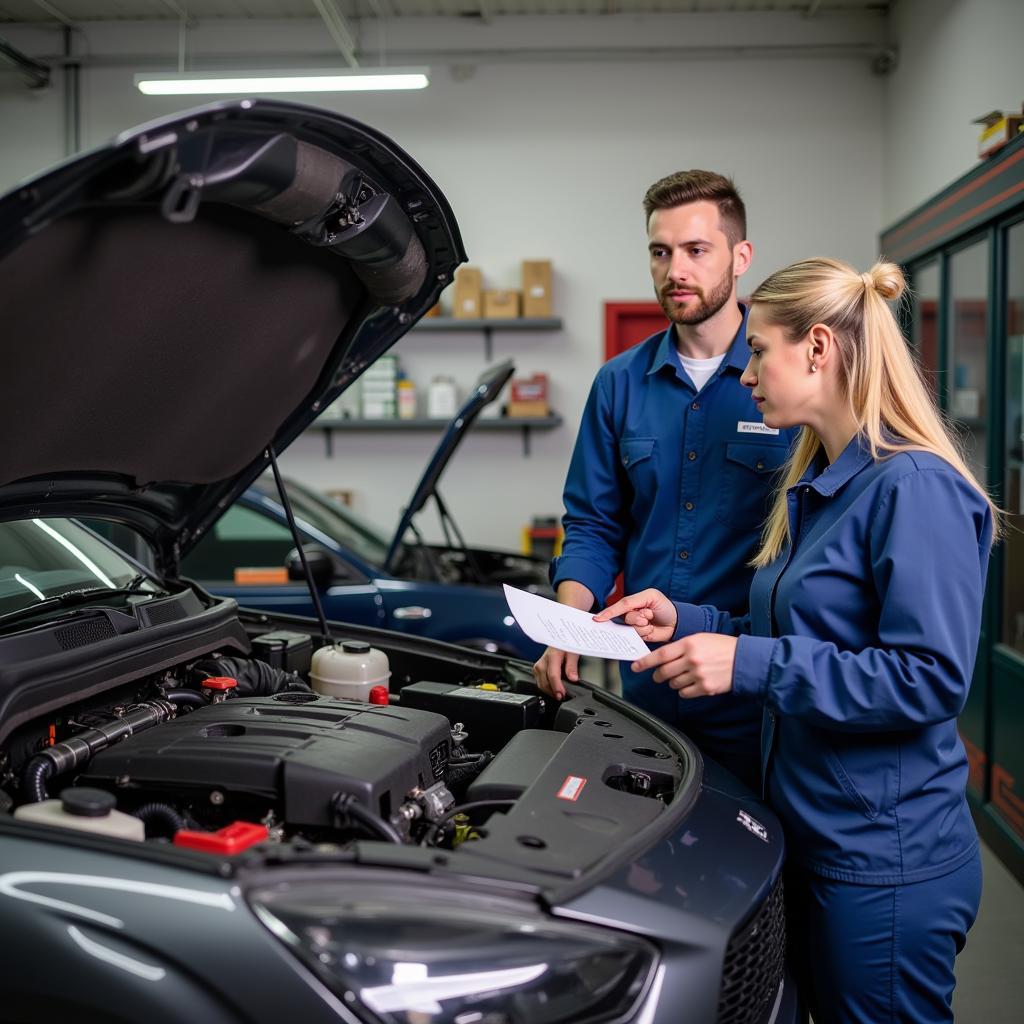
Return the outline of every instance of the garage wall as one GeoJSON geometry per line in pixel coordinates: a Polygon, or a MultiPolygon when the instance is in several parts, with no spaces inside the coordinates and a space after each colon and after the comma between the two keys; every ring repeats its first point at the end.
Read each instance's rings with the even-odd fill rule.
{"type": "MultiPolygon", "coordinates": [[[[762,47],[795,38],[843,41],[884,37],[884,22],[792,19],[788,30],[779,20],[686,19],[594,19],[593,32],[547,20],[505,19],[512,24],[387,26],[388,60],[408,64],[411,48],[466,48],[455,75],[436,63],[431,87],[418,94],[357,96],[321,101],[388,132],[416,157],[447,193],[460,222],[471,262],[484,268],[488,286],[516,286],[520,259],[550,257],[556,267],[555,304],[566,325],[563,333],[498,335],[493,359],[513,357],[523,375],[545,370],[553,379],[553,404],[566,420],[563,428],[533,436],[531,457],[523,458],[518,434],[479,434],[468,439],[443,483],[443,492],[469,540],[517,547],[521,528],[535,514],[561,514],[561,489],[583,404],[603,348],[603,300],[650,298],[641,198],[651,181],[678,168],[707,167],[734,175],[748,204],[756,260],[743,286],[749,291],[772,270],[803,256],[826,253],[868,266],[883,222],[882,79],[872,74],[867,59],[784,57],[762,47]],[[543,38],[553,46],[586,45],[591,59],[550,61],[526,56],[527,40],[543,38]],[[632,59],[594,59],[594,49],[613,39],[634,49],[632,59]],[[685,60],[657,53],[668,37],[692,48],[685,60]],[[737,58],[720,48],[746,44],[761,56],[737,58]],[[498,49],[492,62],[478,55],[484,46],[498,49]],[[707,45],[705,60],[691,50],[707,45]]],[[[328,460],[319,433],[299,439],[281,460],[284,470],[316,486],[352,488],[357,510],[390,529],[436,439],[428,435],[348,434],[328,460]]],[[[132,88],[134,71],[162,54],[164,69],[175,68],[176,28],[166,25],[113,25],[88,29],[88,53],[118,55],[121,66],[89,67],[82,72],[83,145],[96,144],[122,128],[187,105],[143,97],[132,88]]],[[[0,149],[0,186],[61,156],[60,96],[27,97],[8,82],[0,93],[0,138],[19,140],[0,149]]],[[[258,54],[330,49],[317,22],[202,26],[191,37],[194,60],[239,49],[258,54]]],[[[408,372],[424,386],[434,373],[451,373],[465,390],[484,366],[482,341],[468,335],[411,334],[397,348],[408,372]]],[[[52,35],[48,52],[59,52],[59,36],[52,35]]]]}
{"type": "Polygon", "coordinates": [[[976,165],[978,126],[970,122],[992,109],[1019,110],[1024,94],[1021,72],[1021,43],[1024,38],[1024,5],[1018,0],[899,0],[892,13],[891,32],[899,47],[899,66],[886,80],[885,155],[885,220],[887,227],[976,165]]]}

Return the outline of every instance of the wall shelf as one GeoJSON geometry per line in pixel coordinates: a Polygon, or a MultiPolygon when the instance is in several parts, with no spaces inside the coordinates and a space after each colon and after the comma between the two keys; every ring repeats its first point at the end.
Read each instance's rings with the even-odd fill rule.
{"type": "Polygon", "coordinates": [[[473,332],[483,334],[486,360],[491,361],[493,350],[493,334],[497,331],[553,331],[562,329],[562,320],[556,317],[546,318],[514,318],[492,319],[483,318],[467,319],[440,316],[421,319],[411,330],[410,334],[430,332],[473,332]]]}
{"type": "MultiPolygon", "coordinates": [[[[417,418],[408,420],[398,419],[355,419],[319,420],[310,425],[306,430],[319,430],[324,432],[326,453],[329,458],[333,455],[333,435],[334,431],[351,432],[355,431],[370,432],[397,432],[404,431],[439,432],[445,429],[450,421],[446,419],[417,418]]],[[[522,432],[523,452],[527,457],[530,453],[530,433],[535,430],[549,430],[560,426],[563,422],[561,416],[554,414],[540,418],[477,418],[472,427],[472,431],[511,431],[518,430],[522,432]]]]}

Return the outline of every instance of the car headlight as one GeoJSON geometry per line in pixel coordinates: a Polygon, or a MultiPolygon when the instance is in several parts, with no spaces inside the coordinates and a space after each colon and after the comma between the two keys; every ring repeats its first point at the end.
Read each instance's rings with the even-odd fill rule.
{"type": "Polygon", "coordinates": [[[644,995],[658,956],[651,945],[633,937],[591,927],[554,922],[513,901],[458,893],[418,893],[399,888],[353,884],[302,884],[262,891],[249,897],[258,918],[364,1019],[385,1024],[587,1024],[624,1018],[644,995]]]}

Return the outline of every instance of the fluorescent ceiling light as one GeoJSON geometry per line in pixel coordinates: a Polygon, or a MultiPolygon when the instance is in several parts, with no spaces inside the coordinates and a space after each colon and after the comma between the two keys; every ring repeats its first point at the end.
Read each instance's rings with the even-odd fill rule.
{"type": "Polygon", "coordinates": [[[270,93],[399,90],[423,89],[429,84],[429,68],[372,68],[355,70],[300,70],[276,71],[198,72],[167,74],[140,74],[135,76],[136,87],[146,95],[209,95],[232,94],[249,95],[270,93]]]}

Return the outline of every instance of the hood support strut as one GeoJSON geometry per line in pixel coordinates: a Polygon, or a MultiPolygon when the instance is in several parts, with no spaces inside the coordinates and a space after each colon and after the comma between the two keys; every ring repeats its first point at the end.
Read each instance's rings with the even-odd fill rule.
{"type": "Polygon", "coordinates": [[[330,644],[332,640],[320,597],[307,560],[285,485],[281,476],[273,446],[268,446],[266,454],[271,466],[277,489],[302,566],[306,581],[321,629],[322,645],[330,644]]]}

